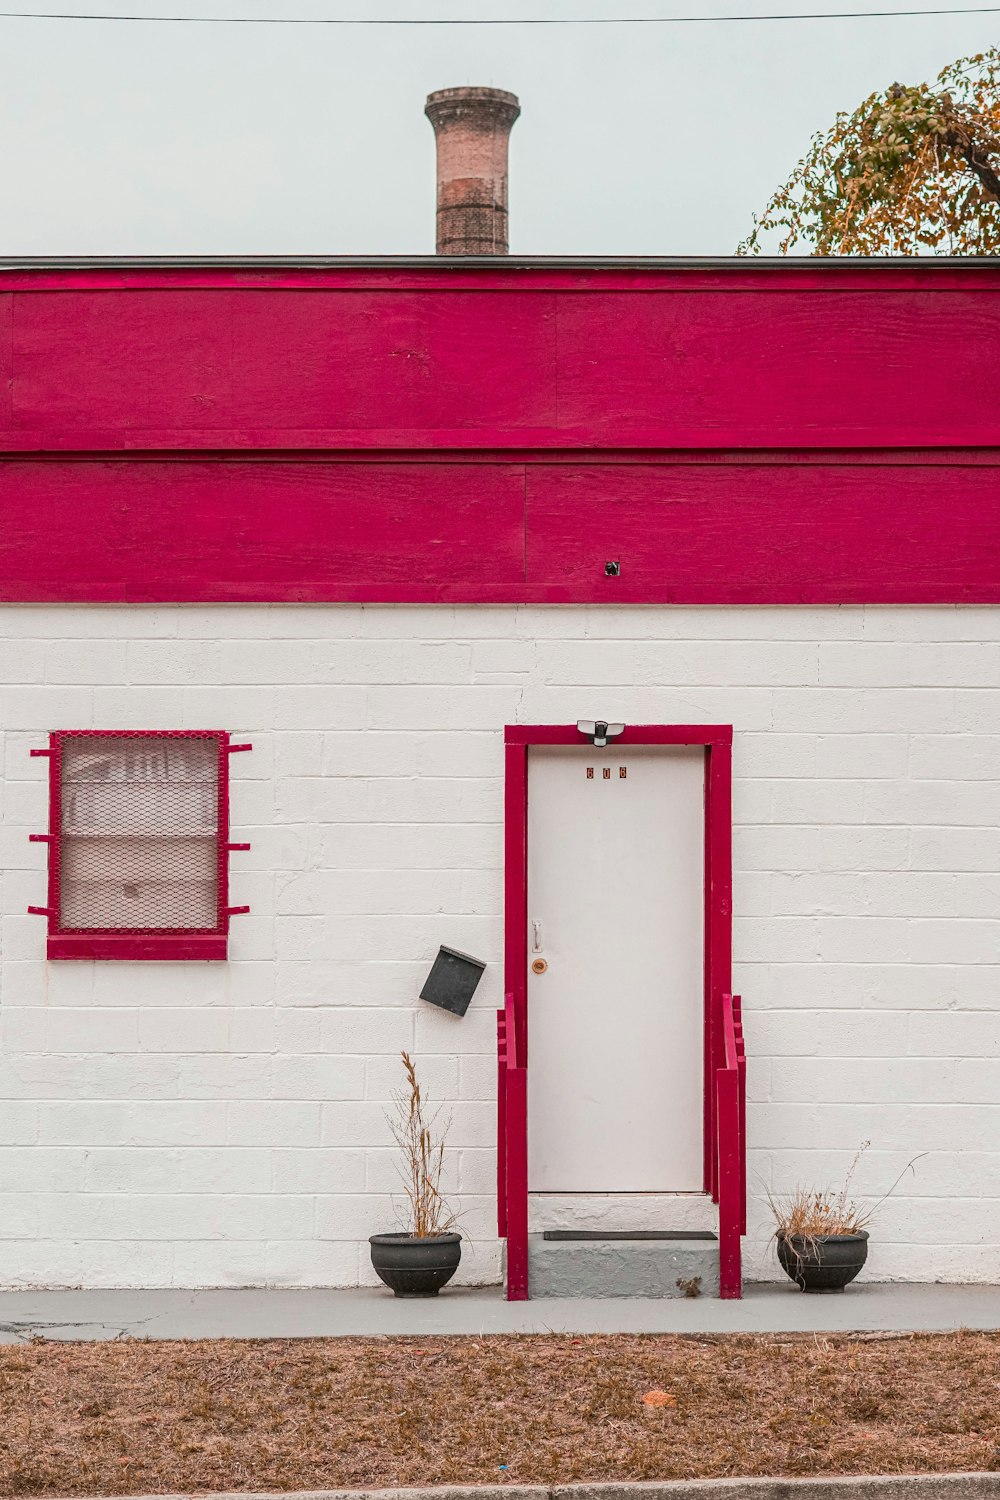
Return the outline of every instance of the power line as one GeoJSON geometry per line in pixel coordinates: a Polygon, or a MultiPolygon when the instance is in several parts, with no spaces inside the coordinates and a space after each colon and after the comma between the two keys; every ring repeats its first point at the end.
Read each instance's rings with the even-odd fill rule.
{"type": "Polygon", "coordinates": [[[429,26],[434,27],[453,26],[472,27],[495,26],[571,26],[704,24],[894,18],[1000,14],[999,5],[921,9],[803,13],[777,13],[754,15],[585,17],[399,18],[286,17],[149,15],[0,11],[0,19],[26,19],[142,23],[258,25],[271,26],[429,26]]]}

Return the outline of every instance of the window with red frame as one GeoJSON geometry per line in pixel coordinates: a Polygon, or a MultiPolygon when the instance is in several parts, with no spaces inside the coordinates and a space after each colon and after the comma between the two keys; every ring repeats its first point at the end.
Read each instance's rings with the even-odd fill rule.
{"type": "Polygon", "coordinates": [[[249,846],[229,844],[228,758],[236,747],[222,731],[58,731],[49,737],[50,787],[49,862],[49,905],[41,910],[49,918],[48,958],[226,958],[229,916],[246,909],[228,906],[228,853],[249,846]]]}

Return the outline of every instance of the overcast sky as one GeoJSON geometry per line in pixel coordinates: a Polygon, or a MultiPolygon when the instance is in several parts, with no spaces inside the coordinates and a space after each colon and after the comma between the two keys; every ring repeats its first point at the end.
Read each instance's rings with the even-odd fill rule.
{"type": "MultiPolygon", "coordinates": [[[[1000,15],[648,26],[280,27],[0,19],[0,138],[3,142],[0,251],[9,254],[365,254],[433,252],[434,135],[421,110],[429,90],[464,84],[490,84],[517,92],[523,108],[511,141],[511,250],[531,254],[724,254],[732,251],[758,209],[800,156],[812,133],[877,87],[931,77],[949,60],[1000,41],[1000,15]]],[[[946,0],[469,0],[60,0],[52,9],[126,11],[136,14],[338,16],[708,15],[947,4],[946,0]]],[[[45,0],[0,0],[14,8],[42,11],[45,0]]]]}

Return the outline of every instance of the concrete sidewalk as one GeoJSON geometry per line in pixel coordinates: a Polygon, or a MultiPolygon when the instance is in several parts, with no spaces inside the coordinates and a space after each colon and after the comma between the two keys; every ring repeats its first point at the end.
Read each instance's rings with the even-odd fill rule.
{"type": "Polygon", "coordinates": [[[556,1299],[507,1304],[499,1288],[455,1288],[428,1300],[398,1300],[383,1289],[32,1290],[0,1292],[0,1342],[18,1342],[36,1336],[59,1340],[105,1340],[126,1337],[173,1339],[487,1334],[517,1332],[726,1334],[731,1333],[850,1333],[1000,1329],[1000,1287],[858,1283],[839,1295],[806,1295],[789,1283],[749,1284],[742,1302],[723,1302],[716,1299],[556,1299]]]}

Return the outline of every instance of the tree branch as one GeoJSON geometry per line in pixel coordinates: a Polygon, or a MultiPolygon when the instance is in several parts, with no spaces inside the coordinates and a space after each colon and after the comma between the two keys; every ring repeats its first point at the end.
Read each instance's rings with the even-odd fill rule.
{"type": "Polygon", "coordinates": [[[993,168],[985,157],[971,142],[967,148],[958,147],[959,153],[979,179],[982,185],[993,199],[1000,204],[1000,176],[993,168]]]}
{"type": "Polygon", "coordinates": [[[944,133],[944,142],[961,157],[978,178],[982,185],[993,199],[1000,204],[1000,175],[990,162],[988,149],[976,144],[968,127],[961,123],[956,123],[944,133]]]}

